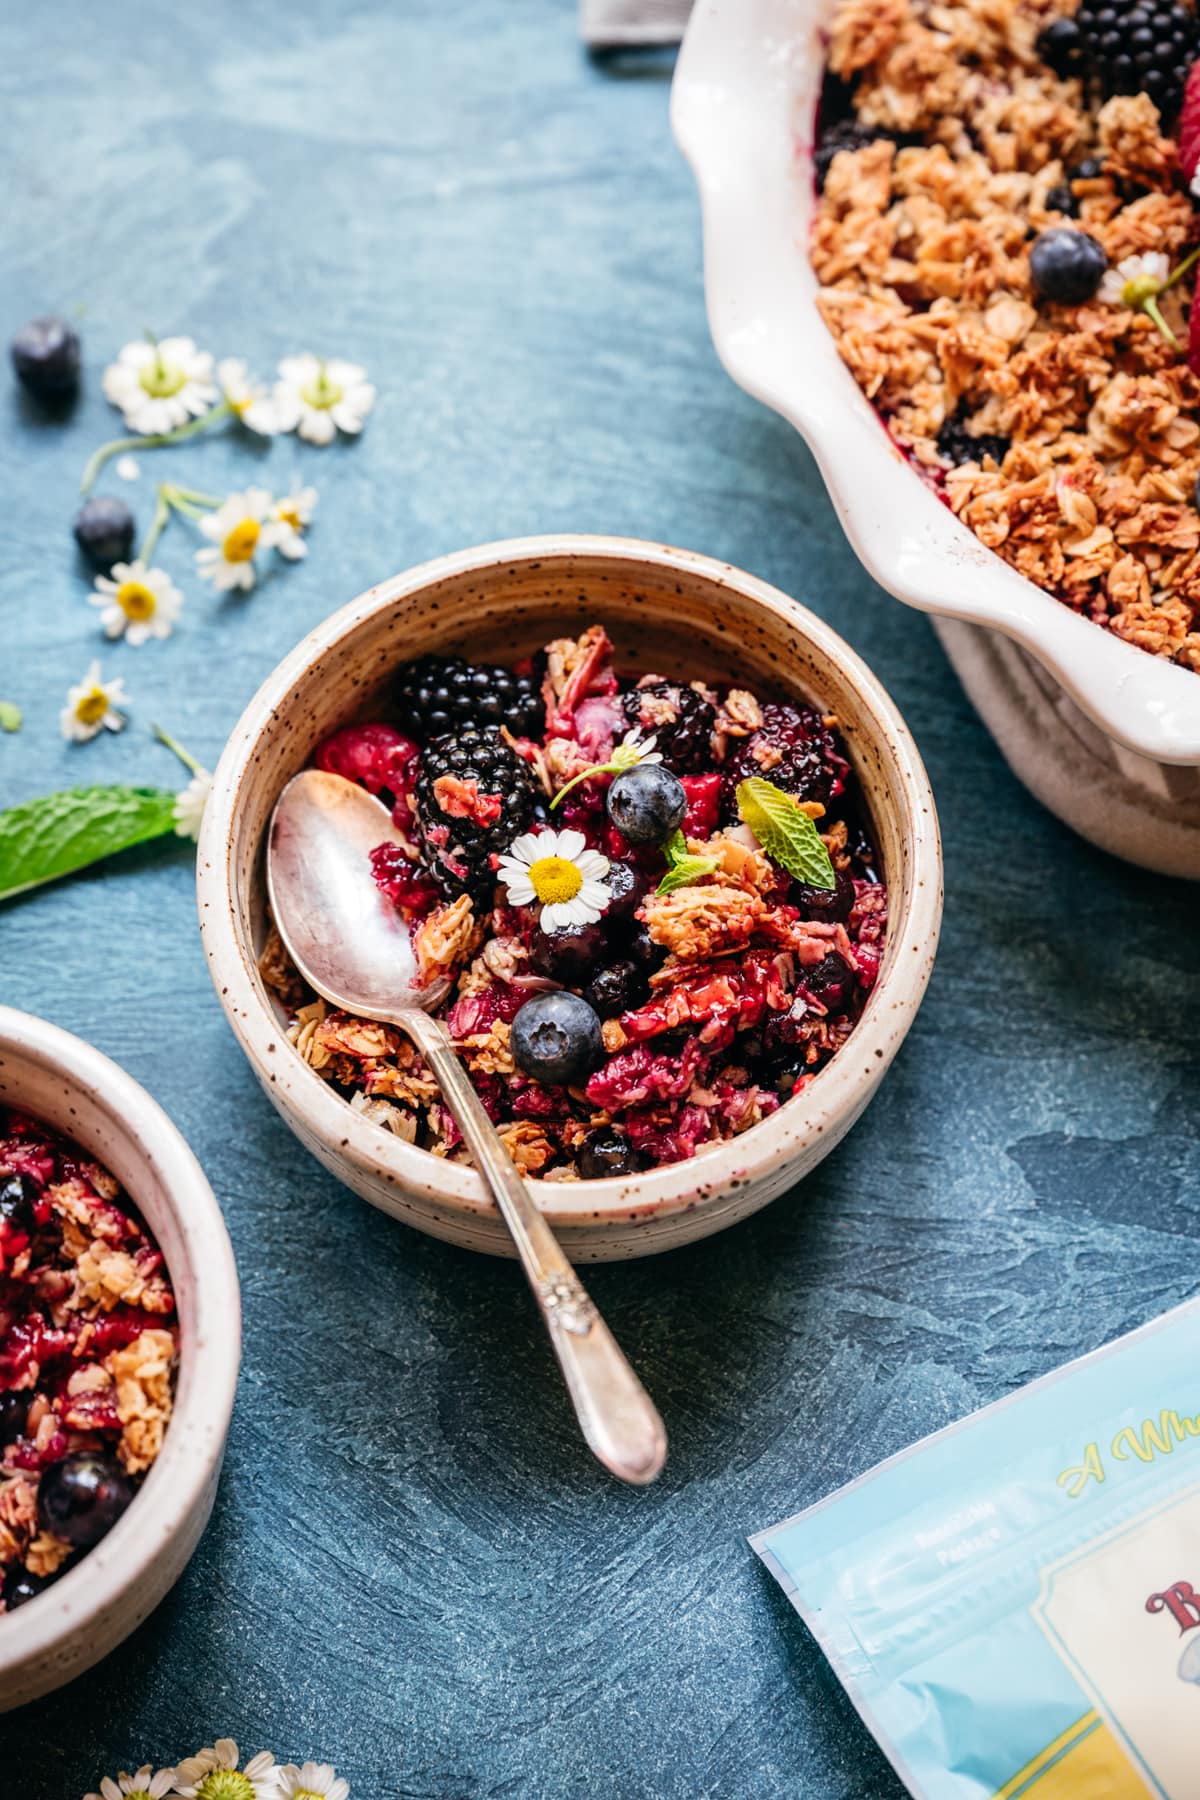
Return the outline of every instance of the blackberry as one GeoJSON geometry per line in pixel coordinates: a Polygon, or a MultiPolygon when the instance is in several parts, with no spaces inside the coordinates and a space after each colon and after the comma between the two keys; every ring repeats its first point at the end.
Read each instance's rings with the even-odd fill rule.
{"type": "Polygon", "coordinates": [[[466,725],[507,726],[514,736],[541,738],[545,730],[545,713],[538,680],[533,675],[517,674],[507,668],[470,663],[460,656],[441,657],[426,655],[401,669],[394,692],[401,719],[425,739],[438,737],[466,725]]]}
{"type": "Polygon", "coordinates": [[[1046,193],[1045,205],[1047,212],[1054,212],[1073,218],[1078,216],[1078,202],[1072,187],[1067,181],[1053,187],[1046,193]]]}
{"type": "Polygon", "coordinates": [[[990,455],[998,465],[1002,463],[1010,445],[1010,439],[1000,434],[988,433],[972,434],[967,428],[967,419],[961,411],[957,411],[942,424],[937,437],[938,452],[949,465],[956,467],[969,462],[982,462],[985,456],[990,455]]]}
{"type": "Polygon", "coordinates": [[[832,161],[839,152],[860,150],[881,139],[892,141],[900,147],[916,142],[915,138],[888,129],[870,126],[853,117],[840,119],[821,132],[813,153],[814,177],[818,192],[823,191],[832,161]]]}
{"type": "Polygon", "coordinates": [[[530,771],[494,729],[466,726],[456,732],[438,737],[425,746],[415,789],[417,820],[426,862],[437,885],[451,898],[467,892],[480,901],[488,899],[496,883],[490,859],[505,850],[532,822],[535,793],[530,771]]]}
{"type": "Polygon", "coordinates": [[[1082,53],[1106,98],[1144,92],[1154,101],[1168,126],[1175,119],[1181,104],[1188,69],[1200,53],[1200,26],[1194,13],[1176,0],[1083,0],[1074,18],[1082,40],[1082,53]]]}
{"type": "Polygon", "coordinates": [[[629,725],[656,736],[656,748],[662,755],[664,766],[678,774],[701,771],[712,767],[712,734],[716,720],[715,707],[692,687],[664,680],[651,682],[626,693],[620,701],[629,725]]]}
{"type": "Polygon", "coordinates": [[[726,818],[737,819],[735,789],[741,781],[758,776],[800,799],[816,801],[826,806],[845,791],[850,767],[837,748],[835,733],[815,709],[783,703],[768,703],[763,706],[763,724],[731,752],[725,766],[722,802],[726,818]]]}

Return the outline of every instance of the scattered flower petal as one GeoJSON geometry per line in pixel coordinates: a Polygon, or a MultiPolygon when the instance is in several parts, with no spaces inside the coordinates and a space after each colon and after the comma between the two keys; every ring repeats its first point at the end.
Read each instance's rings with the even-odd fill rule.
{"type": "Polygon", "coordinates": [[[60,725],[63,737],[69,741],[88,742],[104,728],[116,733],[125,727],[126,717],[115,709],[117,705],[126,703],[123,678],[116,678],[106,684],[102,679],[100,661],[93,660],[80,683],[68,689],[67,704],[60,713],[60,725]]]}
{"type": "Polygon", "coordinates": [[[609,903],[612,892],[606,880],[610,867],[609,858],[587,847],[585,835],[576,829],[546,829],[520,835],[499,859],[497,878],[506,886],[508,902],[515,906],[541,905],[540,924],[545,932],[596,922],[609,903]]]}
{"type": "Polygon", "coordinates": [[[116,475],[121,479],[132,482],[138,479],[140,475],[140,466],[135,458],[131,455],[126,454],[118,458],[114,466],[116,475]]]}
{"type": "Polygon", "coordinates": [[[142,436],[166,433],[209,410],[219,395],[212,379],[213,355],[197,350],[192,338],[170,337],[156,342],[138,341],[125,345],[103,376],[103,391],[110,402],[120,409],[129,428],[142,436]]]}
{"type": "Polygon", "coordinates": [[[317,445],[330,444],[338,430],[350,435],[358,435],[376,400],[376,390],[365,378],[365,370],[360,366],[338,360],[323,361],[311,353],[281,359],[273,394],[279,431],[297,431],[301,437],[317,445]]]}
{"type": "Polygon", "coordinates": [[[267,489],[250,488],[229,496],[220,507],[200,518],[200,531],[214,542],[196,553],[196,563],[202,577],[210,581],[218,592],[236,589],[248,591],[254,587],[257,573],[254,560],[257,551],[275,546],[285,528],[271,517],[272,497],[267,489]]]}
{"type": "Polygon", "coordinates": [[[275,406],[265,386],[248,378],[246,360],[238,358],[226,358],[217,364],[217,377],[223,398],[239,421],[249,429],[262,436],[274,435],[279,428],[275,406]]]}
{"type": "Polygon", "coordinates": [[[197,840],[205,808],[212,786],[212,775],[206,770],[198,769],[184,790],[178,794],[174,807],[175,835],[197,840]]]}
{"type": "Polygon", "coordinates": [[[274,503],[270,515],[277,528],[275,546],[281,555],[290,560],[302,559],[307,553],[307,547],[302,534],[311,522],[318,498],[317,490],[311,486],[298,489],[274,503]]]}
{"type": "Polygon", "coordinates": [[[139,646],[151,638],[167,638],[182,609],[183,596],[165,571],[156,568],[147,570],[139,558],[132,564],[116,563],[109,576],[97,575],[89,603],[101,608],[101,623],[107,636],[114,639],[124,635],[132,646],[139,646]]]}

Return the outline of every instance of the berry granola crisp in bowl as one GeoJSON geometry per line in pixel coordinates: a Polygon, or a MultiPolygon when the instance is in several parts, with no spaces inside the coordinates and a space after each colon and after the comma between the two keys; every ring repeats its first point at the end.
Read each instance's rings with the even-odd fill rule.
{"type": "Polygon", "coordinates": [[[867,671],[822,624],[752,578],[689,554],[610,539],[548,539],[464,553],[379,586],[310,635],[253,702],[222,759],[200,849],[201,923],[219,993],[260,1080],[307,1144],[357,1192],[426,1230],[504,1255],[508,1242],[416,1049],[394,1028],[332,1011],[299,982],[263,907],[262,832],[279,789],[306,762],[365,786],[392,814],[371,859],[377,886],[410,919],[424,973],[450,980],[442,1013],[489,1111],[572,1256],[636,1255],[715,1230],[771,1198],[813,1166],[865,1105],[920,1000],[936,940],[941,874],[932,804],[907,732],[867,671]]]}
{"type": "Polygon", "coordinates": [[[74,1677],[112,1649],[163,1598],[193,1550],[211,1509],[232,1404],[239,1346],[237,1279],[219,1208],[188,1146],[146,1093],[108,1059],[62,1030],[0,1007],[0,1709],[20,1704],[74,1677]]]}
{"type": "Polygon", "coordinates": [[[808,438],[852,543],[873,575],[903,601],[929,612],[967,689],[1019,775],[1061,816],[1105,847],[1172,872],[1200,875],[1200,507],[1200,308],[1192,307],[1200,232],[1195,163],[1200,153],[1200,74],[1188,75],[1200,40],[1193,0],[837,0],[697,0],[671,99],[675,133],[696,174],[704,216],[706,296],[715,345],[734,379],[789,419],[808,438]]]}

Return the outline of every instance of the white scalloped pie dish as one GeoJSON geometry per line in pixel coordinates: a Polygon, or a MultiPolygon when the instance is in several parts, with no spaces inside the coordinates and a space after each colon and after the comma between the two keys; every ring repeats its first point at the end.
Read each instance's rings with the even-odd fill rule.
{"type": "Polygon", "coordinates": [[[981,544],[921,481],[891,441],[841,359],[814,303],[817,285],[806,251],[812,210],[811,136],[825,56],[823,28],[833,0],[697,0],[675,76],[672,100],[673,131],[696,176],[702,204],[708,313],[716,350],[729,373],[743,388],[788,419],[810,444],[849,539],[872,576],[898,598],[937,617],[940,634],[970,694],[1018,774],[1053,810],[1105,847],[1169,872],[1200,876],[1200,677],[1125,644],[1033,585],[981,544]],[[982,625],[1003,639],[968,630],[982,625]]]}

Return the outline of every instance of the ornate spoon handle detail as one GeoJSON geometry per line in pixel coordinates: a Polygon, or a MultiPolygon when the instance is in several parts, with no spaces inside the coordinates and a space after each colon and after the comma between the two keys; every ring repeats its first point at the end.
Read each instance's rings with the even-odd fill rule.
{"type": "Polygon", "coordinates": [[[540,1308],[587,1444],[611,1473],[632,1484],[645,1485],[657,1476],[665,1462],[667,1439],[660,1416],[537,1207],[477,1095],[442,1023],[423,1013],[411,1013],[396,1020],[418,1043],[472,1154],[475,1165],[491,1189],[540,1308]]]}

